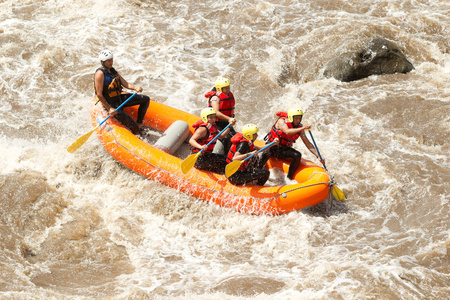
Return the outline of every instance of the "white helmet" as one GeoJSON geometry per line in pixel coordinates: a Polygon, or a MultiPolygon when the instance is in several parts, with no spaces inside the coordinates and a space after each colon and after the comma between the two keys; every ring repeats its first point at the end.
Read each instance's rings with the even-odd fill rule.
{"type": "Polygon", "coordinates": [[[113,55],[111,51],[107,50],[102,50],[99,55],[99,58],[102,62],[107,60],[113,58],[113,55]]]}

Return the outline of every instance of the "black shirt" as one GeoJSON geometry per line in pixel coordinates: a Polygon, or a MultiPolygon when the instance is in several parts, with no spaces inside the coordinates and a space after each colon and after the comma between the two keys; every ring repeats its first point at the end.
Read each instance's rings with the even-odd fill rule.
{"type": "Polygon", "coordinates": [[[241,154],[245,154],[249,152],[250,152],[250,147],[248,142],[240,142],[237,146],[236,148],[236,152],[239,152],[241,154]]]}

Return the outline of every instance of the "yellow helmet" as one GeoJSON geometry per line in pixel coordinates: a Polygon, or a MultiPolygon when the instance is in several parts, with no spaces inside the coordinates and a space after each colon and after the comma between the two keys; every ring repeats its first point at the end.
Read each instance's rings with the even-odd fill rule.
{"type": "Polygon", "coordinates": [[[208,121],[207,117],[210,115],[215,114],[216,114],[216,112],[212,107],[208,107],[203,109],[202,109],[201,113],[201,117],[204,123],[207,123],[208,121]]]}
{"type": "Polygon", "coordinates": [[[301,110],[297,108],[291,108],[290,110],[289,108],[288,114],[288,118],[289,122],[293,122],[293,117],[296,116],[303,116],[303,114],[302,110],[301,110]]]}
{"type": "Polygon", "coordinates": [[[225,87],[230,86],[230,82],[229,79],[222,77],[220,77],[216,79],[215,83],[215,87],[217,91],[222,92],[222,88],[225,87]]]}
{"type": "Polygon", "coordinates": [[[253,135],[259,131],[258,127],[256,125],[252,124],[245,124],[242,129],[242,133],[243,137],[251,141],[253,139],[253,135]]]}

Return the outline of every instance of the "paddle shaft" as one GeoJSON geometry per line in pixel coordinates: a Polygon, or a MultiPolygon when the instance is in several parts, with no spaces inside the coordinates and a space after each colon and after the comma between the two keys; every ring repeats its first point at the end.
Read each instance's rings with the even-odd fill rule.
{"type": "MultiPolygon", "coordinates": [[[[332,187],[332,192],[335,198],[339,200],[339,201],[346,200],[345,194],[334,184],[332,187]]],[[[309,129],[309,133],[314,144],[316,150],[320,158],[322,162],[323,161],[318,148],[316,144],[312,134],[310,130],[309,129]]],[[[328,171],[325,164],[323,162],[323,165],[326,171],[328,172],[328,171]]]]}
{"type": "MultiPolygon", "coordinates": [[[[98,128],[112,116],[110,115],[106,118],[99,124],[90,131],[79,138],[67,148],[67,151],[71,153],[75,152],[78,149],[87,141],[94,131],[98,128]]],[[[136,92],[131,96],[114,111],[116,111],[120,109],[132,98],[136,95],[136,92]]]]}
{"type": "Polygon", "coordinates": [[[248,157],[241,161],[237,161],[237,160],[230,163],[226,166],[225,175],[228,177],[232,176],[235,172],[237,172],[241,165],[246,161],[254,156],[254,155],[263,151],[274,144],[276,142],[274,141],[272,142],[261,149],[256,153],[254,153],[248,157]]]}
{"type": "Polygon", "coordinates": [[[272,142],[268,144],[264,147],[251,155],[243,160],[242,162],[244,162],[253,157],[254,155],[259,153],[263,151],[274,144],[275,144],[275,141],[272,142]]]}
{"type": "MultiPolygon", "coordinates": [[[[206,148],[217,139],[219,138],[219,136],[231,126],[231,123],[229,123],[226,127],[215,136],[206,146],[206,148]]],[[[200,152],[201,154],[205,148],[202,148],[200,152]]]]}
{"type": "MultiPolygon", "coordinates": [[[[311,130],[308,130],[314,145],[317,152],[321,161],[323,161],[323,160],[320,153],[315,141],[313,136],[311,130]]],[[[323,165],[326,171],[328,171],[325,164],[323,162],[323,165]]]]}
{"type": "MultiPolygon", "coordinates": [[[[192,154],[187,157],[181,164],[181,169],[184,174],[186,174],[195,164],[198,158],[205,148],[202,148],[200,151],[195,154],[192,154]]],[[[224,131],[228,129],[229,126],[231,126],[231,123],[229,123],[226,127],[209,142],[206,146],[206,148],[218,138],[224,131]]]]}
{"type": "MultiPolygon", "coordinates": [[[[131,95],[133,96],[131,96],[118,107],[115,110],[116,113],[119,110],[128,102],[138,93],[136,92],[131,95]]],[[[107,117],[100,123],[98,125],[96,128],[99,127],[111,117],[111,115],[110,115],[107,117]]]]}

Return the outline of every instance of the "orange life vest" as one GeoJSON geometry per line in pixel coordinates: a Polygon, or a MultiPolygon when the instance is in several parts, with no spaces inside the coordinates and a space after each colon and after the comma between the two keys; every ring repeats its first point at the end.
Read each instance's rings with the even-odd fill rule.
{"type": "MultiPolygon", "coordinates": [[[[215,124],[213,125],[209,123],[205,123],[201,120],[198,120],[191,126],[196,130],[201,127],[205,127],[207,130],[207,134],[203,137],[197,140],[198,143],[203,146],[207,144],[214,139],[214,138],[219,132],[217,127],[215,124]]],[[[211,153],[213,150],[216,143],[215,141],[209,145],[208,148],[203,151],[203,153],[211,153]]],[[[196,153],[202,150],[191,146],[191,149],[192,153],[196,153]]]]}
{"type": "Polygon", "coordinates": [[[208,99],[208,106],[212,108],[211,102],[211,98],[214,96],[218,96],[219,100],[219,111],[223,114],[229,117],[234,117],[235,104],[235,100],[233,95],[231,92],[227,95],[223,93],[215,91],[210,91],[205,94],[206,99],[207,97],[208,99]]]}
{"type": "MultiPolygon", "coordinates": [[[[229,152],[228,153],[226,161],[229,163],[231,163],[236,152],[237,148],[238,145],[242,142],[246,142],[249,144],[250,152],[254,150],[254,146],[253,142],[243,137],[242,133],[236,133],[231,139],[232,145],[229,152]]],[[[239,170],[244,170],[249,163],[250,159],[241,164],[239,170]]],[[[246,153],[242,153],[240,154],[244,154],[246,153]]]]}
{"type": "Polygon", "coordinates": [[[275,123],[272,127],[270,132],[267,136],[267,138],[270,142],[274,141],[275,138],[278,138],[280,142],[279,144],[280,146],[284,146],[291,147],[294,142],[300,137],[300,133],[296,133],[292,135],[288,135],[284,133],[280,130],[275,127],[277,123],[280,118],[286,121],[285,122],[289,129],[301,127],[302,126],[301,122],[298,126],[294,126],[291,122],[288,122],[288,117],[286,112],[277,112],[275,115],[279,117],[275,123]]]}

